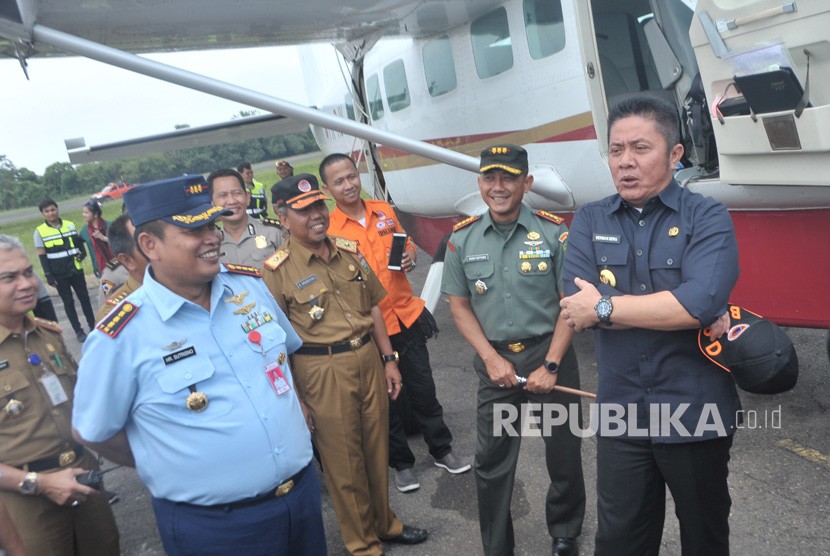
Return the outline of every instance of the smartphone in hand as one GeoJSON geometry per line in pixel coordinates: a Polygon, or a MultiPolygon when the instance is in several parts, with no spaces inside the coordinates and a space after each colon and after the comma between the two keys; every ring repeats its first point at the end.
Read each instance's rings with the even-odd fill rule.
{"type": "Polygon", "coordinates": [[[394,233],[393,235],[392,244],[389,256],[388,270],[402,270],[402,259],[407,241],[407,234],[399,233],[394,233]]]}

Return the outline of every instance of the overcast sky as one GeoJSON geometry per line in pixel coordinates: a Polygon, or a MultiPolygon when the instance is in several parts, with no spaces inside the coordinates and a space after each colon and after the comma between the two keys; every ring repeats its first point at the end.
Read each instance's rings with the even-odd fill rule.
{"type": "MultiPolygon", "coordinates": [[[[18,62],[11,59],[0,60],[0,154],[4,154],[18,167],[25,167],[41,175],[46,167],[57,161],[69,162],[63,139],[83,136],[88,146],[174,130],[175,124],[203,125],[225,121],[249,107],[90,60],[79,58],[29,59],[29,81],[26,80],[18,62]]],[[[158,54],[147,56],[155,60],[302,104],[308,104],[297,50],[292,47],[273,47],[269,48],[158,54]]]]}

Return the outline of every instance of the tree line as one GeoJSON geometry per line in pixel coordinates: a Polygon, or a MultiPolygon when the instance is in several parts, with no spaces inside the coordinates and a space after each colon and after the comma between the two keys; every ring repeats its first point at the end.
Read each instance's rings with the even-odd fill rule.
{"type": "Polygon", "coordinates": [[[45,196],[60,200],[84,194],[92,194],[111,182],[141,183],[188,173],[202,173],[225,167],[234,167],[242,161],[256,162],[316,151],[318,147],[310,131],[306,132],[153,154],[129,159],[73,165],[67,162],[56,162],[47,167],[42,177],[24,167],[18,168],[4,155],[0,154],[0,210],[4,210],[37,205],[45,196]]]}

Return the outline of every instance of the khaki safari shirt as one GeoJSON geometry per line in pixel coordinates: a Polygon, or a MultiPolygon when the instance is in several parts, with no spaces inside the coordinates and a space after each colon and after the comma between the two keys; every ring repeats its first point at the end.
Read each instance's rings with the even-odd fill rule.
{"type": "Polygon", "coordinates": [[[26,316],[24,337],[0,325],[0,413],[0,462],[16,467],[45,458],[56,457],[65,452],[70,452],[75,444],[71,435],[72,400],[77,370],[77,364],[67,350],[60,333],[57,323],[26,316]],[[44,376],[44,370],[31,364],[28,359],[30,354],[37,354],[57,378],[68,400],[57,405],[53,404],[40,379],[44,376]],[[14,416],[11,407],[17,407],[20,411],[14,416]]]}
{"type": "Polygon", "coordinates": [[[558,318],[560,294],[563,290],[562,271],[568,230],[560,218],[545,211],[534,211],[522,205],[515,229],[505,237],[496,228],[489,213],[463,221],[456,225],[447,246],[442,283],[442,293],[462,297],[469,297],[472,309],[488,340],[495,341],[516,340],[551,333],[558,318]]]}
{"type": "Polygon", "coordinates": [[[385,296],[386,292],[367,262],[357,250],[356,242],[337,238],[326,237],[331,254],[327,263],[290,237],[285,245],[266,261],[262,270],[263,279],[280,307],[286,314],[305,344],[331,345],[359,338],[372,330],[374,325],[370,310],[385,296]],[[323,311],[318,320],[311,315],[319,314],[319,308],[323,311]]]}

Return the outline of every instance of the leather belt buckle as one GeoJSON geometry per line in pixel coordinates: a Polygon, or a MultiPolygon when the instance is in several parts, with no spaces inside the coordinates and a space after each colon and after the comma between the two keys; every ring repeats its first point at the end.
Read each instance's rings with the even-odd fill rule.
{"type": "Polygon", "coordinates": [[[361,338],[357,338],[349,341],[349,344],[352,350],[356,350],[360,348],[363,344],[362,340],[361,338]]]}
{"type": "Polygon", "coordinates": [[[512,343],[508,344],[508,348],[511,352],[515,353],[519,353],[525,350],[526,346],[521,342],[514,342],[516,343],[512,343]]]}
{"type": "Polygon", "coordinates": [[[71,464],[75,461],[77,456],[74,450],[71,450],[63,452],[59,455],[58,461],[60,466],[63,467],[67,466],[71,464]]]}
{"type": "Polygon", "coordinates": [[[279,498],[287,494],[292,490],[295,485],[294,479],[290,479],[283,483],[278,486],[275,492],[275,497],[279,498]]]}

